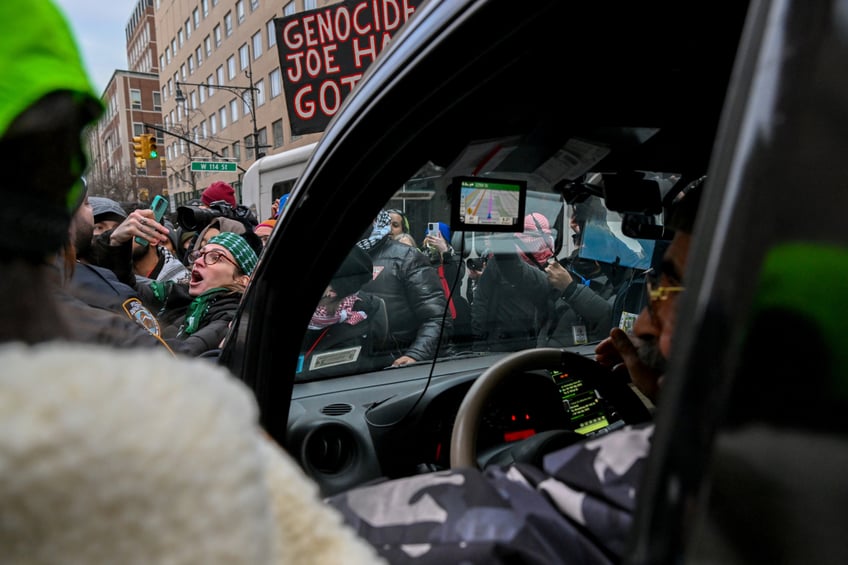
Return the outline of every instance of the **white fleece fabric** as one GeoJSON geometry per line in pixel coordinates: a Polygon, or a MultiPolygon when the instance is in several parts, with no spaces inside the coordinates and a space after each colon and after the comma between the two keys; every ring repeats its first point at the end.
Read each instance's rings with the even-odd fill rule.
{"type": "Polygon", "coordinates": [[[0,346],[0,562],[7,564],[296,564],[382,563],[373,548],[342,523],[340,515],[321,501],[317,489],[293,459],[271,442],[258,426],[258,413],[252,393],[223,369],[204,359],[174,358],[164,351],[119,351],[97,346],[50,344],[34,347],[9,344],[0,346]]]}

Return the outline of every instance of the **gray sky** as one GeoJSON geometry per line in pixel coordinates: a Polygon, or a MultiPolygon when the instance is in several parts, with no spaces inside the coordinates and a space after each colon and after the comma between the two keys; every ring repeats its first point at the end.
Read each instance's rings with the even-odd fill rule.
{"type": "Polygon", "coordinates": [[[74,32],[90,77],[98,94],[102,93],[116,69],[127,70],[126,45],[124,30],[138,0],[54,0],[67,17],[74,32]]]}

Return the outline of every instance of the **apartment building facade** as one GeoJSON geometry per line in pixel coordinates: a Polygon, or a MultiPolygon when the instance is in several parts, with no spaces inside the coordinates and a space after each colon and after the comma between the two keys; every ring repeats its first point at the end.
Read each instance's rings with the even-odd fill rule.
{"type": "Polygon", "coordinates": [[[159,40],[158,61],[164,135],[160,148],[164,148],[169,196],[176,207],[198,196],[213,181],[222,180],[239,189],[241,175],[260,155],[276,153],[316,141],[321,134],[293,136],[289,128],[273,18],[336,3],[328,0],[290,0],[286,2],[263,0],[154,0],[156,29],[159,40]],[[192,171],[191,162],[227,162],[235,164],[236,170],[212,173],[192,171]]]}
{"type": "Polygon", "coordinates": [[[90,193],[109,197],[121,202],[147,202],[157,194],[167,194],[166,163],[157,158],[137,163],[133,151],[133,137],[146,133],[155,135],[160,145],[163,141],[161,96],[159,88],[157,38],[154,16],[154,0],[138,0],[125,28],[127,56],[129,70],[115,70],[101,97],[106,108],[104,114],[88,133],[87,140],[91,166],[86,176],[90,193]]]}

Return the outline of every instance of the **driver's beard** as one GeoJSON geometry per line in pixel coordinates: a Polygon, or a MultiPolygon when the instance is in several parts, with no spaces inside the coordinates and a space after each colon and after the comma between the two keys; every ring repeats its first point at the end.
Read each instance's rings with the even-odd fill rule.
{"type": "Polygon", "coordinates": [[[642,339],[637,348],[638,357],[642,363],[661,374],[665,374],[667,366],[667,360],[661,352],[657,342],[655,340],[647,341],[642,339]]]}

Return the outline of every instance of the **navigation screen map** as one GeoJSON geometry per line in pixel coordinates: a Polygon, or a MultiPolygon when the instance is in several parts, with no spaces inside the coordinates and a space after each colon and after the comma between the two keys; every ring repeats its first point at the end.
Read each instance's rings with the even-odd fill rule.
{"type": "Polygon", "coordinates": [[[456,213],[454,228],[466,231],[515,232],[523,230],[524,207],[526,199],[526,181],[491,179],[476,177],[459,177],[454,181],[458,182],[458,205],[454,207],[456,213]]]}

